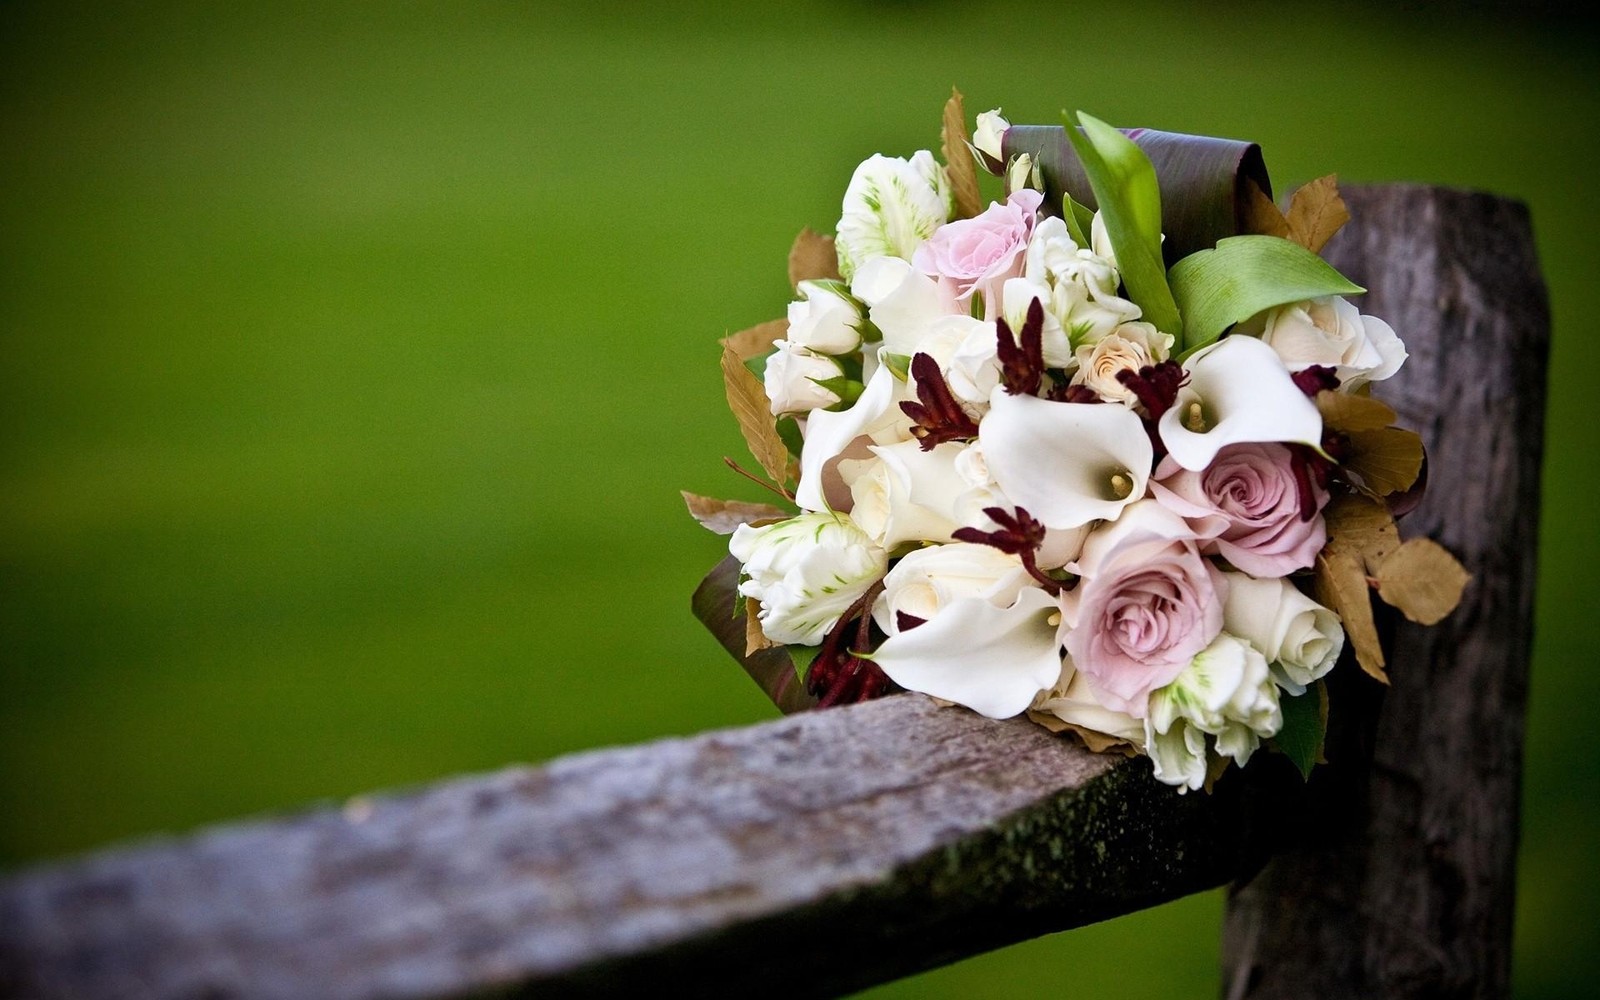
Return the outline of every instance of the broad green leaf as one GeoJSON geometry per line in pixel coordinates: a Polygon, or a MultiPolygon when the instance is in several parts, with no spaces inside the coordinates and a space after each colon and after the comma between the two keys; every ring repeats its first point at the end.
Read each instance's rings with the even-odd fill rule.
{"type": "Polygon", "coordinates": [[[1143,309],[1143,319],[1161,330],[1176,335],[1182,331],[1179,307],[1168,285],[1161,249],[1161,198],[1155,170],[1141,149],[1117,129],[1080,111],[1075,117],[1083,126],[1081,131],[1068,121],[1067,135],[1087,175],[1130,298],[1143,309]]]}
{"type": "Polygon", "coordinates": [[[1185,356],[1210,343],[1235,324],[1276,306],[1331,295],[1350,295],[1364,292],[1314,253],[1284,238],[1247,234],[1220,240],[1214,249],[1198,251],[1175,264],[1168,277],[1184,321],[1179,349],[1185,356]]]}
{"type": "Polygon", "coordinates": [[[1280,702],[1284,724],[1275,738],[1275,744],[1296,766],[1304,778],[1309,778],[1312,769],[1321,754],[1325,733],[1325,720],[1322,709],[1322,686],[1320,682],[1300,696],[1283,695],[1280,702]]]}

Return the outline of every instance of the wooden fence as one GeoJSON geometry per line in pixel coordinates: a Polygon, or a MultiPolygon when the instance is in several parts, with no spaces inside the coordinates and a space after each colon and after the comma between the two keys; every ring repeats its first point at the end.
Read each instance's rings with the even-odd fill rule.
{"type": "MultiPolygon", "coordinates": [[[[673,988],[693,995],[829,996],[1231,882],[1221,980],[1225,997],[1504,997],[1508,990],[1523,721],[1531,627],[1548,313],[1525,208],[1490,196],[1425,187],[1382,186],[1347,191],[1355,219],[1327,250],[1331,262],[1370,291],[1364,310],[1389,318],[1413,356],[1380,393],[1425,438],[1432,458],[1429,495],[1402,530],[1442,540],[1476,576],[1456,614],[1431,630],[1393,622],[1388,692],[1342,665],[1328,765],[1304,786],[1281,758],[1267,758],[1205,795],[1181,796],[1150,778],[1147,761],[1093,755],[1024,721],[993,722],[912,694],[679,740],[593,752],[276,819],[225,826],[11,874],[0,882],[0,997],[182,1000],[607,995],[673,988]]],[[[729,625],[724,643],[742,653],[743,629],[726,605],[701,608],[729,625]]],[[[725,563],[696,597],[703,606],[728,599],[725,563]]]]}

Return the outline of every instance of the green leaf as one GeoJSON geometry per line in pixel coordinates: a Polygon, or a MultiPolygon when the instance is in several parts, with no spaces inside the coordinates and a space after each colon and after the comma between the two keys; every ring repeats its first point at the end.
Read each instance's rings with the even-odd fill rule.
{"type": "Polygon", "coordinates": [[[791,416],[780,417],[776,425],[778,433],[791,455],[797,460],[800,456],[803,445],[803,436],[796,420],[791,416]]]}
{"type": "Polygon", "coordinates": [[[789,645],[784,647],[789,655],[794,667],[797,679],[804,685],[806,677],[820,650],[820,646],[789,645]]]}
{"type": "Polygon", "coordinates": [[[901,382],[907,381],[909,376],[909,366],[912,359],[910,355],[884,352],[880,357],[881,362],[888,367],[893,375],[901,382]]]}
{"type": "Polygon", "coordinates": [[[1245,235],[1220,240],[1214,249],[1198,251],[1175,264],[1168,277],[1185,321],[1180,347],[1183,357],[1216,340],[1226,329],[1267,309],[1299,301],[1332,295],[1350,295],[1364,292],[1317,255],[1289,240],[1271,236],[1245,235]]]}
{"type": "Polygon", "coordinates": [[[775,352],[770,350],[743,360],[743,366],[758,379],[765,379],[765,369],[769,358],[775,352]]]}
{"type": "Polygon", "coordinates": [[[1325,720],[1322,710],[1322,685],[1320,682],[1300,696],[1283,695],[1280,702],[1284,725],[1274,740],[1276,745],[1296,766],[1304,778],[1309,779],[1311,771],[1321,754],[1325,732],[1325,720]]]}
{"type": "Polygon", "coordinates": [[[1093,211],[1072,198],[1070,194],[1063,192],[1062,197],[1064,203],[1061,215],[1073,240],[1080,248],[1091,249],[1093,211]]]}
{"type": "Polygon", "coordinates": [[[810,381],[822,388],[832,392],[839,397],[840,402],[829,408],[840,410],[852,407],[866,387],[862,383],[842,375],[833,377],[825,379],[810,378],[810,381]]]}
{"type": "Polygon", "coordinates": [[[1130,298],[1143,309],[1143,319],[1164,332],[1178,334],[1182,329],[1179,307],[1168,284],[1161,248],[1161,198],[1155,170],[1143,151],[1123,133],[1093,117],[1078,111],[1066,133],[1088,177],[1130,298]],[[1082,130],[1072,127],[1081,121],[1082,130]]]}

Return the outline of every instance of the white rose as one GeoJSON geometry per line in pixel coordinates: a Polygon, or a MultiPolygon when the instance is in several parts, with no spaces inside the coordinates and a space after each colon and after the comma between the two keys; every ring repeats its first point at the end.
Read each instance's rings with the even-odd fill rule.
{"type": "Polygon", "coordinates": [[[1387,379],[1397,371],[1408,356],[1403,344],[1388,324],[1377,317],[1361,315],[1356,307],[1341,297],[1334,296],[1290,304],[1268,311],[1261,339],[1273,347],[1290,371],[1299,371],[1313,365],[1331,366],[1341,381],[1341,389],[1349,391],[1369,382],[1387,379]]]}
{"type": "Polygon", "coordinates": [[[839,472],[853,499],[850,518],[883,549],[890,550],[908,541],[947,541],[960,525],[954,516],[954,505],[964,486],[953,464],[963,445],[950,441],[925,452],[916,440],[896,444],[869,446],[873,458],[864,460],[846,459],[839,463],[839,472]]]}
{"type": "MultiPolygon", "coordinates": [[[[1063,220],[1052,217],[1037,225],[1026,256],[1023,276],[1030,282],[1048,289],[1050,293],[1043,300],[1044,307],[1065,332],[1073,346],[1098,341],[1122,324],[1138,319],[1141,314],[1139,306],[1117,295],[1120,278],[1113,261],[1079,246],[1072,239],[1063,220]]],[[[1065,367],[1070,358],[1055,362],[1047,355],[1046,361],[1053,367],[1065,367]]]]}
{"type": "Polygon", "coordinates": [[[760,602],[759,620],[764,634],[775,643],[817,645],[838,618],[882,576],[887,564],[886,554],[846,517],[828,513],[810,513],[762,527],[739,526],[730,539],[729,551],[743,564],[744,579],[738,592],[760,602]]]}
{"type": "Polygon", "coordinates": [[[1205,734],[1214,735],[1216,752],[1244,764],[1258,747],[1261,739],[1276,735],[1283,725],[1277,689],[1261,651],[1224,631],[1184,669],[1172,683],[1151,693],[1145,722],[1147,747],[1155,766],[1155,776],[1170,784],[1200,788],[1206,772],[1205,734]]]}
{"type": "Polygon", "coordinates": [[[774,415],[801,414],[839,404],[841,396],[817,383],[842,376],[844,371],[833,358],[819,354],[787,340],[777,342],[775,352],[768,356],[764,372],[764,387],[774,415]]]}
{"type": "Polygon", "coordinates": [[[1079,346],[1075,354],[1079,367],[1072,381],[1094,391],[1104,400],[1132,405],[1137,401],[1137,395],[1116,377],[1123,371],[1137,372],[1142,368],[1167,359],[1174,340],[1170,334],[1162,333],[1152,324],[1141,322],[1123,323],[1096,343],[1079,346]]]}
{"type": "Polygon", "coordinates": [[[960,315],[946,315],[930,324],[914,353],[926,353],[937,363],[953,395],[962,402],[970,415],[980,417],[1001,377],[995,324],[960,315]]]}
{"type": "Polygon", "coordinates": [[[1034,708],[1071,724],[1121,740],[1142,748],[1145,743],[1145,729],[1144,722],[1124,713],[1104,707],[1095,697],[1085,674],[1072,670],[1068,681],[1037,699],[1034,708]]]}
{"type": "Polygon", "coordinates": [[[862,339],[859,329],[865,316],[864,306],[851,295],[842,283],[831,281],[801,281],[797,287],[804,299],[788,304],[788,341],[818,353],[833,355],[843,355],[854,351],[860,346],[862,339]]]}
{"type": "Polygon", "coordinates": [[[1010,127],[1010,123],[1002,116],[998,108],[977,115],[972,141],[974,147],[996,164],[1002,164],[1006,161],[1003,152],[1003,135],[1010,127]]]}
{"type": "Polygon", "coordinates": [[[1279,686],[1297,696],[1332,669],[1342,650],[1345,638],[1338,616],[1301,592],[1286,579],[1257,579],[1241,573],[1224,573],[1230,584],[1224,604],[1224,629],[1249,642],[1263,653],[1279,686]]]}
{"type": "Polygon", "coordinates": [[[836,240],[841,275],[848,281],[867,260],[887,255],[909,260],[915,249],[949,219],[953,200],[945,171],[929,151],[921,150],[909,160],[874,155],[857,167],[847,188],[837,229],[836,240]]]}
{"type": "Polygon", "coordinates": [[[942,317],[960,312],[952,294],[933,278],[914,269],[910,263],[897,257],[877,257],[863,264],[856,273],[851,285],[852,294],[868,306],[870,322],[879,330],[883,338],[882,351],[909,357],[916,352],[932,324],[942,317]]]}
{"type": "Polygon", "coordinates": [[[958,598],[979,597],[1002,607],[1010,606],[1028,579],[1019,559],[986,545],[957,542],[913,550],[900,560],[884,579],[884,590],[873,607],[873,618],[888,635],[899,634],[902,614],[928,622],[936,618],[940,610],[958,598]]]}

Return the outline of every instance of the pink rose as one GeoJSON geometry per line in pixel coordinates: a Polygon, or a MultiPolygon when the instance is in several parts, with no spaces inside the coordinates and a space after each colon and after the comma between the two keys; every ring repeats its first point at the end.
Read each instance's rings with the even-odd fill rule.
{"type": "MultiPolygon", "coordinates": [[[[1279,444],[1235,444],[1222,449],[1205,471],[1186,471],[1170,458],[1163,461],[1150,485],[1154,498],[1168,509],[1185,519],[1203,541],[1202,551],[1217,554],[1242,571],[1258,578],[1277,578],[1311,566],[1326,542],[1325,524],[1319,512],[1309,520],[1301,520],[1298,488],[1289,450],[1279,444]]],[[[1330,499],[1326,491],[1310,483],[1315,508],[1318,512],[1330,499]]]]}
{"type": "Polygon", "coordinates": [[[958,300],[964,303],[976,292],[982,292],[987,303],[997,294],[1006,279],[1020,276],[1042,196],[1038,191],[1024,189],[1012,193],[1004,204],[994,203],[978,217],[944,224],[914,251],[912,262],[917,269],[938,279],[953,290],[958,300]]]}
{"type": "Polygon", "coordinates": [[[1077,563],[1068,566],[1082,577],[1077,587],[1063,595],[1064,644],[1076,668],[1086,676],[1098,700],[1106,708],[1143,719],[1150,693],[1169,684],[1221,633],[1226,582],[1221,573],[1199,553],[1194,534],[1182,519],[1148,498],[1127,507],[1118,519],[1091,534],[1077,563]]]}

